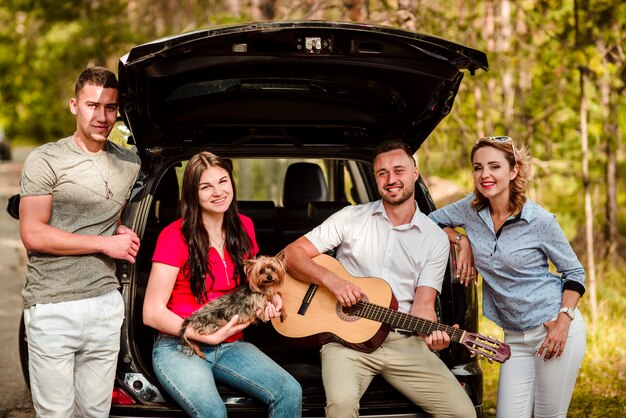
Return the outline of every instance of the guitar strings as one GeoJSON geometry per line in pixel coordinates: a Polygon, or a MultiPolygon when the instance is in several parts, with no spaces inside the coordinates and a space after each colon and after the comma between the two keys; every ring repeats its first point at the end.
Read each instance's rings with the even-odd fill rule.
{"type": "MultiPolygon", "coordinates": [[[[435,330],[442,330],[450,335],[451,340],[458,343],[463,343],[461,340],[466,333],[462,330],[443,324],[430,321],[425,319],[401,312],[395,311],[389,308],[367,302],[359,301],[353,306],[361,308],[356,314],[358,316],[384,323],[403,329],[407,329],[411,331],[428,334],[435,330]],[[424,330],[425,325],[428,329],[424,330]],[[419,325],[420,329],[416,329],[419,325]]],[[[468,344],[464,344],[472,353],[480,355],[487,358],[490,363],[493,359],[503,362],[499,355],[502,344],[498,341],[492,341],[485,337],[477,336],[468,344]]],[[[508,359],[507,355],[504,360],[508,359]]]]}
{"type": "Polygon", "coordinates": [[[429,334],[436,330],[440,330],[444,331],[450,335],[453,341],[458,342],[462,336],[464,331],[447,325],[431,321],[401,312],[394,311],[385,307],[367,302],[359,301],[355,306],[362,308],[359,316],[379,322],[383,322],[399,328],[426,334],[429,334]]]}

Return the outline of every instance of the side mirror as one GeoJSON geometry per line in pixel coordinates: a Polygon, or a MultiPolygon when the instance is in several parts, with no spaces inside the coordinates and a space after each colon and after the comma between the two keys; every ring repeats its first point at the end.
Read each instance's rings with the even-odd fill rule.
{"type": "Polygon", "coordinates": [[[9,215],[16,219],[19,219],[19,211],[20,195],[16,194],[8,198],[7,211],[9,215]]]}

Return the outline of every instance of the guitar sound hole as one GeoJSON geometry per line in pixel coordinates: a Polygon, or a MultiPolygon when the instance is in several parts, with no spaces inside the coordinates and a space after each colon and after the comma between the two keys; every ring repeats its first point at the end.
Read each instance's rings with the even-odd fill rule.
{"type": "MultiPolygon", "coordinates": [[[[342,307],[341,303],[337,302],[336,307],[336,313],[339,318],[344,321],[349,322],[354,322],[360,319],[361,306],[357,302],[357,304],[350,307],[342,307]]],[[[363,296],[359,302],[369,302],[367,296],[363,296]]]]}

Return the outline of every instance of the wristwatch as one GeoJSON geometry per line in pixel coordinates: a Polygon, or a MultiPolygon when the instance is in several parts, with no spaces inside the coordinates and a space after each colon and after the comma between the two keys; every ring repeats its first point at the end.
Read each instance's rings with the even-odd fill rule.
{"type": "Polygon", "coordinates": [[[574,319],[575,315],[575,310],[574,308],[564,307],[559,310],[559,313],[564,313],[572,320],[574,319]]]}

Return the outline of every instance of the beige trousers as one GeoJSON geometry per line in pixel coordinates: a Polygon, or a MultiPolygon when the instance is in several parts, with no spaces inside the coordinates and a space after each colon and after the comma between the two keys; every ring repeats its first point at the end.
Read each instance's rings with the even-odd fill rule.
{"type": "Polygon", "coordinates": [[[359,416],[359,400],[375,376],[379,374],[398,391],[434,417],[452,417],[475,418],[476,414],[472,402],[462,388],[458,381],[443,362],[429,350],[422,338],[417,336],[407,336],[391,332],[381,347],[371,353],[362,353],[335,343],[326,344],[321,348],[322,374],[327,401],[326,408],[326,416],[330,418],[355,418],[359,416]]]}

